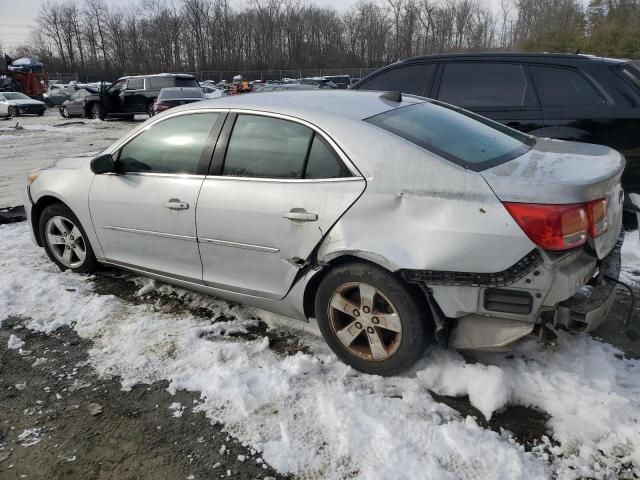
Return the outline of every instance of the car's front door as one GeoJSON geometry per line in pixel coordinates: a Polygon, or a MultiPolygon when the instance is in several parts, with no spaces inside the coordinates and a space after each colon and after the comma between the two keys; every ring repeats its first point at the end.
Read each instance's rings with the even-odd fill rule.
{"type": "Polygon", "coordinates": [[[457,61],[444,64],[436,97],[442,101],[465,108],[504,124],[512,128],[534,135],[541,135],[544,125],[543,113],[526,70],[523,65],[516,63],[490,63],[471,61],[457,61]]]}
{"type": "Polygon", "coordinates": [[[296,120],[266,115],[241,113],[236,116],[231,114],[216,147],[212,174],[206,177],[199,197],[196,217],[204,280],[209,286],[269,298],[284,298],[299,271],[316,246],[339,218],[355,201],[365,188],[365,181],[339,152],[329,139],[309,125],[296,120]],[[233,121],[233,131],[227,135],[233,121]]]}
{"type": "Polygon", "coordinates": [[[146,99],[144,95],[145,89],[145,78],[129,78],[127,81],[125,90],[121,93],[123,110],[130,113],[140,113],[146,111],[146,99]]]}
{"type": "Polygon", "coordinates": [[[101,98],[102,104],[107,113],[122,113],[122,105],[121,94],[124,90],[125,86],[125,80],[119,80],[108,88],[105,93],[101,98]]]}
{"type": "Polygon", "coordinates": [[[212,149],[223,119],[223,113],[201,113],[188,113],[164,119],[149,126],[119,149],[114,173],[96,175],[91,186],[89,204],[95,230],[106,259],[113,263],[142,268],[149,271],[162,272],[200,282],[203,275],[197,240],[195,216],[197,198],[210,162],[212,149]]]}

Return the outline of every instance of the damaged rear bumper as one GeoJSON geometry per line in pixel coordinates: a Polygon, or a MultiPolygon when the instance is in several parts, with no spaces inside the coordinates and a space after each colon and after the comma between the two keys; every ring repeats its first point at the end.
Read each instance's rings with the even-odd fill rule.
{"type": "Polygon", "coordinates": [[[580,331],[589,332],[601,325],[606,320],[615,300],[616,292],[614,280],[618,280],[621,264],[621,251],[624,235],[622,233],[616,245],[609,255],[600,261],[598,266],[599,270],[597,275],[571,298],[559,304],[554,317],[554,326],[573,331],[580,331]]]}

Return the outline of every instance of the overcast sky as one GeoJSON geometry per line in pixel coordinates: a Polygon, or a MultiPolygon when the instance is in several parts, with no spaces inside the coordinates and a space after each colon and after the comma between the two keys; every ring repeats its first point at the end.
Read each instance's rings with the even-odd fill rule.
{"type": "MultiPolygon", "coordinates": [[[[27,42],[29,38],[29,34],[40,7],[42,0],[0,0],[0,40],[0,44],[5,51],[10,50],[17,45],[27,42]]],[[[344,9],[355,3],[358,0],[307,0],[319,5],[330,5],[340,9],[344,9]]],[[[105,0],[105,3],[109,5],[120,6],[131,3],[131,0],[105,0]]],[[[481,3],[486,3],[494,5],[499,5],[499,0],[481,0],[481,3]]],[[[82,0],[77,0],[80,4],[82,0]]]]}

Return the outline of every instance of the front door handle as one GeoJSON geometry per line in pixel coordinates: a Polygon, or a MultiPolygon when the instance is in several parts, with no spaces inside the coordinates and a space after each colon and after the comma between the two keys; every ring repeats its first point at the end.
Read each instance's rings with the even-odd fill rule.
{"type": "Polygon", "coordinates": [[[283,217],[290,220],[294,222],[303,222],[318,221],[318,215],[314,213],[308,213],[305,209],[299,208],[295,208],[290,211],[283,214],[283,217]]]}
{"type": "Polygon", "coordinates": [[[171,199],[163,204],[163,206],[169,209],[175,210],[179,210],[188,209],[190,205],[186,202],[182,202],[181,200],[177,199],[173,198],[175,199],[171,199]]]}

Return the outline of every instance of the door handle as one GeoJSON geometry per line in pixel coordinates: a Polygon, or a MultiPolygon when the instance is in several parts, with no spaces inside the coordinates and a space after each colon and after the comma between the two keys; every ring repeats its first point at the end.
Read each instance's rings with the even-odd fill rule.
{"type": "Polygon", "coordinates": [[[169,209],[176,210],[188,209],[189,208],[189,204],[187,202],[183,202],[178,199],[170,199],[170,200],[164,203],[163,206],[169,209]]]}
{"type": "Polygon", "coordinates": [[[283,217],[290,220],[294,222],[301,222],[318,221],[318,215],[314,213],[310,213],[303,209],[299,208],[295,208],[290,211],[283,214],[283,217]]]}

